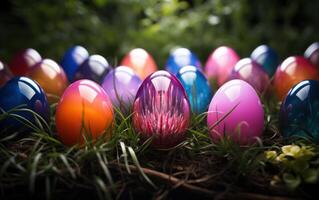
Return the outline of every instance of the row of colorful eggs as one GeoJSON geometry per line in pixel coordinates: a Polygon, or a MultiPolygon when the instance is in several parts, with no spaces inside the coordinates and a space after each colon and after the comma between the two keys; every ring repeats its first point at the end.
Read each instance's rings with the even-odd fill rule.
{"type": "MultiPolygon", "coordinates": [[[[186,136],[186,131],[190,123],[190,105],[184,89],[181,84],[175,76],[166,71],[157,71],[145,79],[138,91],[133,106],[133,126],[143,139],[153,138],[153,146],[161,148],[166,148],[176,145],[184,140],[186,136]]],[[[64,144],[69,146],[83,143],[87,138],[95,139],[102,136],[111,137],[114,118],[114,113],[111,101],[105,91],[99,85],[92,81],[86,79],[73,82],[65,91],[57,107],[55,118],[58,137],[64,144]]],[[[257,138],[262,136],[264,124],[264,111],[260,99],[251,85],[244,81],[237,79],[225,83],[216,93],[212,99],[208,111],[207,121],[211,138],[215,141],[226,136],[241,144],[252,144],[257,138]]],[[[0,108],[14,115],[0,119],[1,130],[17,131],[24,130],[26,126],[35,128],[36,119],[35,113],[43,118],[45,122],[49,123],[49,105],[44,91],[36,82],[26,77],[16,77],[8,82],[0,91],[4,98],[0,99],[0,108]],[[12,105],[19,105],[25,103],[21,110],[13,110],[12,105]]],[[[304,80],[291,89],[281,107],[280,118],[282,134],[287,137],[296,136],[309,137],[319,140],[318,122],[319,96],[317,92],[319,88],[319,81],[304,80]]]]}
{"type": "MultiPolygon", "coordinates": [[[[262,45],[256,48],[252,53],[250,58],[240,59],[236,52],[231,48],[224,46],[218,48],[211,53],[206,63],[205,70],[202,70],[201,64],[196,55],[186,48],[178,48],[172,51],[166,65],[166,70],[176,75],[183,66],[190,65],[194,66],[206,75],[210,82],[217,82],[219,87],[227,81],[233,79],[241,79],[246,81],[252,85],[259,93],[263,93],[270,85],[270,79],[275,73],[274,80],[274,86],[278,99],[282,100],[292,86],[304,79],[318,79],[319,55],[319,43],[314,43],[305,51],[305,58],[300,56],[292,56],[283,61],[278,68],[279,60],[278,56],[274,50],[266,45],[262,45]]],[[[27,75],[39,82],[48,94],[50,102],[57,101],[57,97],[61,96],[68,83],[67,78],[70,82],[85,78],[101,83],[103,79],[112,69],[106,59],[99,55],[90,55],[84,47],[76,46],[71,48],[67,51],[62,59],[61,64],[62,68],[52,60],[48,59],[42,59],[39,53],[33,49],[27,49],[18,53],[9,63],[9,67],[14,75],[22,76],[27,75]]],[[[122,60],[121,65],[130,67],[140,79],[144,80],[148,75],[156,71],[157,67],[151,55],[142,49],[138,48],[129,52],[122,60]]],[[[0,85],[9,79],[10,73],[8,73],[1,67],[0,72],[1,80],[0,85]]]]}
{"type": "MultiPolygon", "coordinates": [[[[172,128],[171,133],[175,133],[177,132],[184,133],[184,131],[178,131],[179,129],[174,129],[178,125],[180,125],[180,129],[183,130],[188,122],[188,120],[185,121],[186,117],[182,114],[177,111],[181,110],[187,115],[185,116],[189,115],[189,110],[186,109],[187,107],[186,95],[178,95],[178,90],[171,89],[175,87],[168,87],[172,84],[166,83],[164,83],[168,81],[163,81],[163,80],[158,83],[155,81],[156,77],[166,77],[165,79],[175,79],[173,75],[169,74],[166,73],[168,72],[158,72],[159,74],[156,73],[149,77],[149,82],[151,82],[150,86],[143,92],[139,92],[137,96],[134,105],[134,109],[138,111],[133,113],[146,113],[150,114],[149,116],[135,115],[137,116],[133,118],[133,122],[135,122],[135,126],[137,130],[139,130],[140,133],[143,129],[147,134],[148,135],[154,132],[161,132],[162,130],[162,135],[166,135],[164,134],[168,132],[171,132],[166,130],[161,127],[163,126],[169,129],[172,128]],[[160,89],[162,93],[163,92],[167,94],[170,94],[168,98],[167,97],[168,104],[167,102],[166,108],[172,108],[172,111],[176,111],[177,112],[171,112],[169,113],[174,113],[177,115],[170,114],[166,114],[170,112],[169,111],[164,109],[164,111],[160,110],[166,107],[162,105],[165,98],[163,98],[165,95],[160,96],[160,99],[156,98],[156,91],[160,89]],[[160,119],[165,121],[159,123],[163,123],[163,125],[161,126],[162,125],[157,126],[158,129],[152,127],[152,124],[156,123],[159,118],[158,117],[162,115],[161,114],[163,115],[160,119]],[[140,96],[144,96],[143,99],[144,101],[141,100],[142,104],[136,103],[139,98],[137,97],[140,96]],[[180,100],[176,100],[173,96],[177,96],[181,97],[182,102],[182,104],[180,100]],[[149,94],[150,88],[155,88],[155,93],[153,90],[153,94],[149,94]],[[151,113],[155,111],[155,116],[153,116],[153,119],[151,113]],[[145,108],[148,102],[149,105],[150,103],[149,108],[145,108]],[[177,104],[178,105],[183,107],[177,108],[176,108],[177,104]],[[175,102],[171,106],[170,102],[175,102]],[[175,108],[178,110],[173,110],[175,105],[175,108]],[[158,108],[155,106],[158,105],[158,108]],[[142,123],[140,122],[144,122],[144,124],[142,123]],[[166,126],[165,124],[164,122],[166,122],[166,126]],[[138,106],[135,105],[140,105],[138,106]],[[139,108],[140,110],[137,109],[139,108]],[[144,127],[142,126],[145,125],[144,127]]],[[[249,93],[243,96],[241,96],[241,95],[246,92],[239,92],[239,93],[235,91],[241,88],[237,85],[244,85],[242,84],[244,83],[239,84],[237,80],[238,84],[232,84],[238,86],[233,86],[229,87],[232,88],[234,87],[238,89],[225,89],[225,91],[221,92],[217,92],[212,101],[211,103],[210,110],[217,110],[215,109],[217,108],[211,108],[214,101],[213,102],[214,99],[218,99],[218,96],[222,96],[220,98],[224,100],[216,100],[218,105],[222,102],[223,102],[228,99],[232,102],[237,98],[241,98],[245,96],[245,102],[249,102],[249,98],[247,97],[251,96],[253,101],[253,102],[257,102],[255,96],[258,99],[258,95],[249,95],[249,93]],[[219,93],[224,94],[228,94],[225,96],[216,94],[220,94],[219,93]],[[229,97],[232,96],[231,98],[229,97]]],[[[262,116],[261,124],[263,125],[263,114],[261,114],[260,110],[257,105],[256,108],[256,112],[252,112],[250,116],[252,116],[253,117],[249,120],[253,119],[256,120],[256,119],[260,119],[260,116],[262,116]],[[254,117],[254,114],[256,114],[257,118],[254,117]]],[[[194,67],[187,67],[183,67],[185,68],[180,70],[180,74],[182,77],[184,73],[188,71],[193,72],[191,73],[196,72],[200,74],[201,74],[199,70],[198,70],[194,67]]],[[[79,97],[84,96],[81,98],[88,98],[90,99],[91,94],[99,94],[99,92],[89,92],[85,90],[83,89],[82,90],[78,89],[81,93],[81,91],[85,91],[87,92],[82,92],[82,94],[77,94],[81,96],[77,96],[79,97]]],[[[71,103],[76,101],[72,98],[73,100],[69,102],[69,106],[65,106],[66,112],[68,107],[75,107],[71,105],[76,105],[76,103],[71,103]]],[[[81,87],[79,86],[75,88],[84,88],[91,84],[92,83],[88,84],[88,82],[85,84],[81,84],[81,87]],[[85,87],[82,85],[86,85],[85,87]]],[[[212,115],[218,118],[212,120],[219,121],[220,115],[215,113],[216,114],[212,115]]],[[[235,106],[233,103],[229,108],[229,104],[228,107],[227,107],[227,103],[225,103],[227,108],[229,110],[234,109],[230,107],[235,106]]],[[[242,102],[237,109],[237,105],[236,104],[236,109],[240,110],[240,107],[245,107],[242,102]]],[[[247,90],[252,92],[250,93],[253,94],[254,90],[252,90],[247,86],[247,90]]],[[[257,122],[256,127],[262,130],[263,126],[259,126],[257,122]]],[[[246,112],[242,111],[236,111],[239,113],[239,116],[246,112]]],[[[253,107],[254,104],[247,104],[246,107],[246,111],[248,105],[253,107]]],[[[169,134],[168,133],[169,138],[173,138],[175,137],[169,134]]],[[[258,100],[259,107],[262,109],[261,104],[258,100]]],[[[211,121],[210,118],[210,111],[209,112],[208,120],[211,121]]],[[[106,105],[108,104],[106,100],[103,104],[106,105]]],[[[71,108],[71,116],[73,116],[73,113],[71,108]]],[[[39,106],[42,108],[46,106],[41,105],[39,106]]],[[[259,132],[257,131],[253,131],[253,133],[257,133],[259,132]]],[[[106,117],[105,119],[110,119],[110,117],[106,117]]],[[[217,113],[221,112],[218,109],[217,113]]],[[[61,103],[64,98],[63,97],[60,103],[61,103]]],[[[77,114],[81,117],[83,115],[77,114]]],[[[216,128],[212,130],[216,131],[216,128]]],[[[175,139],[171,139],[172,142],[175,139]]],[[[249,124],[247,120],[245,121],[249,124]]],[[[230,117],[227,117],[228,120],[230,117]]],[[[260,131],[259,131],[260,134],[262,132],[260,131]]],[[[189,75],[187,76],[191,76],[193,75],[189,75]]],[[[227,87],[225,86],[225,88],[229,88],[227,87]]],[[[207,98],[205,99],[209,99],[211,98],[207,98]]],[[[106,112],[104,113],[108,113],[110,112],[106,112]]],[[[236,118],[235,116],[235,120],[236,122],[236,118]]],[[[245,89],[242,90],[245,91],[245,89]]],[[[243,118],[242,121],[244,121],[243,118]]],[[[175,81],[170,81],[173,82],[175,81]]]]}

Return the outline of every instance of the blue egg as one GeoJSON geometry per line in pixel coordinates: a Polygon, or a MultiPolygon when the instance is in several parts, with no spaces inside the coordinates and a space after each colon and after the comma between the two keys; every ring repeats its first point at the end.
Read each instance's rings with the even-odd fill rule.
{"type": "Polygon", "coordinates": [[[88,79],[96,82],[97,83],[101,83],[103,79],[108,73],[112,68],[104,57],[100,55],[91,55],[80,65],[75,75],[75,80],[86,79],[88,79]]]}
{"type": "Polygon", "coordinates": [[[262,46],[258,46],[253,52],[252,51],[251,58],[261,65],[271,78],[272,75],[273,76],[279,64],[279,58],[276,52],[270,47],[266,45],[260,45],[262,46]]]}
{"type": "MultiPolygon", "coordinates": [[[[26,110],[22,111],[14,111],[12,110],[18,107],[21,108],[26,108],[33,111],[39,115],[47,122],[49,122],[50,116],[50,110],[49,105],[46,94],[42,88],[34,81],[29,78],[25,77],[15,77],[6,83],[0,90],[0,116],[3,117],[5,112],[11,112],[30,121],[34,126],[36,123],[36,118],[32,112],[26,110]]],[[[14,131],[18,131],[24,129],[29,129],[26,125],[15,118],[11,116],[7,116],[9,117],[0,118],[0,126],[1,132],[7,130],[14,131]]]]}
{"type": "Polygon", "coordinates": [[[281,106],[280,113],[280,129],[284,137],[305,137],[310,138],[316,141],[319,141],[319,92],[319,81],[311,80],[306,80],[299,83],[292,88],[287,95],[284,100],[281,106]]]}
{"type": "Polygon", "coordinates": [[[64,55],[61,61],[61,65],[65,72],[70,83],[71,82],[74,80],[74,76],[78,68],[84,61],[84,60],[88,58],[89,54],[87,50],[84,47],[80,46],[75,46],[70,48],[69,48],[64,55]]]}
{"type": "Polygon", "coordinates": [[[176,74],[179,70],[181,68],[185,66],[190,65],[194,66],[200,69],[201,69],[201,64],[197,56],[188,49],[184,48],[178,48],[171,52],[171,53],[166,65],[166,70],[174,74],[176,74]]]}
{"type": "Polygon", "coordinates": [[[190,102],[192,112],[196,114],[199,114],[207,111],[208,106],[211,100],[213,95],[212,92],[209,82],[200,70],[194,66],[183,66],[178,72],[176,76],[179,79],[183,86],[186,92],[190,102]]]}

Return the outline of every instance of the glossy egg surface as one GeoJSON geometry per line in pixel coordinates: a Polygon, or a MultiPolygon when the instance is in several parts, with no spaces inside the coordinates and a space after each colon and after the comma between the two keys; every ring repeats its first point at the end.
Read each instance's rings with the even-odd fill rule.
{"type": "Polygon", "coordinates": [[[194,66],[183,66],[179,71],[176,76],[179,79],[183,86],[190,102],[192,112],[196,114],[199,114],[207,111],[207,109],[213,95],[212,90],[209,84],[209,83],[203,73],[194,66]]]}
{"type": "Polygon", "coordinates": [[[168,148],[178,144],[184,140],[186,136],[186,131],[190,122],[190,105],[183,87],[176,77],[167,71],[157,71],[144,80],[137,93],[133,106],[133,125],[137,133],[145,140],[153,136],[153,146],[160,148],[168,148]]]}
{"type": "Polygon", "coordinates": [[[113,120],[113,111],[112,104],[107,94],[99,85],[92,81],[83,79],[84,80],[79,80],[71,84],[65,91],[57,106],[56,115],[55,117],[58,137],[65,145],[70,146],[77,144],[83,144],[87,140],[95,140],[100,137],[105,136],[107,140],[111,137],[113,120]]]}
{"type": "Polygon", "coordinates": [[[231,139],[236,142],[243,145],[254,143],[256,141],[256,137],[261,137],[264,126],[264,112],[262,104],[255,90],[251,85],[244,81],[238,79],[236,80],[232,80],[226,83],[221,87],[218,90],[215,94],[209,106],[207,120],[211,138],[215,141],[225,137],[231,139]]]}

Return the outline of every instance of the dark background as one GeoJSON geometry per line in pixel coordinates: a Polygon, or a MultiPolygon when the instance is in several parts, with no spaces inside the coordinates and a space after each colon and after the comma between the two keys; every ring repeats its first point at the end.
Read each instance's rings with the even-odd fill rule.
{"type": "Polygon", "coordinates": [[[289,55],[303,54],[304,50],[313,42],[318,40],[319,26],[319,1],[289,0],[192,0],[185,1],[179,0],[44,0],[2,0],[0,4],[0,60],[7,62],[15,52],[23,48],[32,47],[38,50],[43,57],[52,58],[59,61],[66,49],[75,44],[80,44],[87,48],[91,54],[98,53],[106,57],[111,64],[116,65],[127,51],[135,47],[142,47],[149,51],[154,57],[160,68],[164,65],[171,48],[178,46],[191,48],[200,58],[204,64],[208,55],[213,49],[221,45],[227,45],[232,47],[243,57],[249,56],[252,50],[257,46],[264,43],[268,44],[278,51],[282,60],[289,55]]]}

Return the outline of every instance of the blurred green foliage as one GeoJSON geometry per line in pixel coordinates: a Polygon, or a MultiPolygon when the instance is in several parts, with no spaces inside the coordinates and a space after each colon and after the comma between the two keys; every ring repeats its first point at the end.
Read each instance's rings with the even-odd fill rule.
{"type": "Polygon", "coordinates": [[[178,46],[191,48],[200,58],[204,64],[207,57],[213,49],[221,45],[228,45],[232,47],[243,57],[249,56],[252,50],[260,44],[267,43],[277,50],[283,59],[289,55],[302,54],[308,45],[314,41],[318,40],[319,24],[319,1],[289,0],[256,0],[252,1],[244,0],[120,0],[44,0],[40,1],[34,0],[3,0],[0,15],[0,60],[8,61],[16,50],[28,47],[36,48],[45,57],[49,57],[59,61],[66,49],[75,44],[86,46],[91,54],[99,53],[106,57],[113,65],[118,64],[123,55],[132,48],[137,47],[145,48],[153,55],[159,66],[163,67],[171,48],[178,46]]]}

